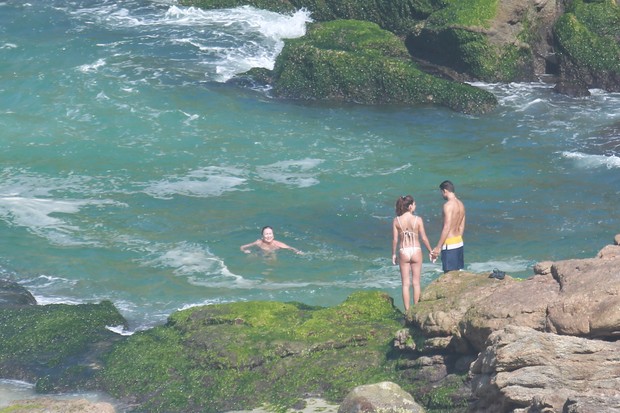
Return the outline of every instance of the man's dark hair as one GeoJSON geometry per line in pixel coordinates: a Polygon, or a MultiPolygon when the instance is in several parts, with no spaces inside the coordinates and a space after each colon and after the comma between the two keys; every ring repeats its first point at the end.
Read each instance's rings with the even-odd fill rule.
{"type": "Polygon", "coordinates": [[[451,181],[447,180],[446,180],[442,182],[439,187],[442,190],[446,190],[452,193],[455,193],[455,189],[453,184],[451,181]]]}

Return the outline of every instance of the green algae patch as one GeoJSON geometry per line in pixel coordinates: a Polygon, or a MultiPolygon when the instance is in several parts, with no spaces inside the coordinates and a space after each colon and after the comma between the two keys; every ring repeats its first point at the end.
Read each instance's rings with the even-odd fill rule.
{"type": "Polygon", "coordinates": [[[350,20],[340,20],[312,25],[304,38],[288,40],[276,61],[273,77],[274,95],[285,98],[314,100],[323,99],[369,104],[437,104],[465,113],[485,113],[496,107],[497,101],[491,93],[465,84],[438,78],[420,71],[410,59],[404,43],[395,35],[382,29],[374,23],[350,20]]]}
{"type": "Polygon", "coordinates": [[[620,31],[620,8],[613,2],[608,1],[597,3],[590,3],[586,4],[581,1],[575,1],[571,9],[559,19],[554,28],[555,35],[562,52],[568,56],[577,66],[581,66],[598,71],[608,71],[620,74],[620,31]]]}
{"type": "Polygon", "coordinates": [[[383,380],[399,381],[394,362],[385,356],[390,352],[394,333],[401,325],[402,314],[387,294],[379,292],[360,292],[352,295],[340,305],[328,308],[313,307],[297,303],[263,302],[244,302],[198,307],[177,312],[171,315],[166,325],[135,334],[116,346],[108,356],[102,378],[105,389],[115,396],[137,403],[139,411],[160,412],[216,412],[251,408],[263,405],[290,407],[309,395],[339,402],[355,386],[383,380]]]}
{"type": "Polygon", "coordinates": [[[409,51],[414,56],[441,66],[445,66],[479,80],[490,81],[512,81],[520,79],[528,79],[531,75],[534,58],[531,45],[540,40],[530,29],[538,23],[529,19],[536,19],[531,10],[519,17],[519,22],[512,22],[522,30],[515,34],[494,37],[499,28],[495,26],[499,10],[499,0],[471,0],[463,1],[451,0],[445,7],[433,13],[418,30],[409,33],[406,40],[409,51]]]}
{"type": "Polygon", "coordinates": [[[438,26],[451,25],[455,26],[482,27],[486,28],[490,27],[490,22],[496,15],[498,8],[499,0],[446,0],[446,6],[432,14],[427,20],[427,24],[438,26]]]}
{"type": "Polygon", "coordinates": [[[106,329],[106,326],[124,325],[126,322],[111,302],[105,301],[98,304],[64,305],[60,304],[38,306],[0,307],[0,341],[2,348],[0,355],[0,377],[19,379],[36,382],[38,391],[52,391],[71,387],[88,388],[97,368],[99,355],[119,336],[106,329]]]}

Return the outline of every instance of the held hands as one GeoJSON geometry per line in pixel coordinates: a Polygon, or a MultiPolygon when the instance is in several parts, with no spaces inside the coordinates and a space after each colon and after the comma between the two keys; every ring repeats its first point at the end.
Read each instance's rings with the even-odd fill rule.
{"type": "Polygon", "coordinates": [[[435,263],[439,255],[439,252],[436,252],[435,249],[434,249],[429,252],[429,258],[432,263],[435,263]]]}

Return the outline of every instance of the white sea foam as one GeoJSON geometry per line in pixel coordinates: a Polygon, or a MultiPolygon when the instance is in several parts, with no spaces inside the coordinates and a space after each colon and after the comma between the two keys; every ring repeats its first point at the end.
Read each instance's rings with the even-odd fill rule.
{"type": "Polygon", "coordinates": [[[172,268],[175,275],[180,276],[192,276],[199,273],[201,278],[204,277],[217,280],[221,279],[228,283],[237,281],[243,278],[230,272],[223,260],[211,253],[205,246],[198,244],[186,242],[182,242],[172,246],[160,245],[150,247],[158,251],[150,253],[156,257],[143,261],[144,265],[152,266],[162,268],[172,268]]]}
{"type": "Polygon", "coordinates": [[[6,407],[13,401],[27,399],[31,398],[35,396],[34,384],[29,383],[22,381],[14,380],[0,379],[0,407],[6,407]]]}
{"type": "Polygon", "coordinates": [[[316,185],[320,182],[316,176],[318,172],[312,173],[311,170],[316,169],[324,160],[307,158],[306,159],[281,161],[268,165],[258,167],[257,172],[260,177],[266,180],[291,186],[302,188],[316,185]]]}
{"type": "Polygon", "coordinates": [[[62,277],[43,274],[29,279],[24,279],[19,282],[24,286],[33,296],[39,305],[58,304],[70,304],[74,305],[86,302],[81,299],[64,295],[58,293],[58,291],[72,291],[79,282],[62,277]]]}
{"type": "Polygon", "coordinates": [[[159,181],[149,183],[144,190],[144,192],[156,198],[169,199],[175,195],[179,195],[195,197],[209,197],[218,196],[226,192],[238,190],[246,181],[242,171],[232,168],[218,167],[212,166],[190,171],[186,176],[171,176],[159,181]]]}
{"type": "MultiPolygon", "coordinates": [[[[186,304],[177,309],[177,311],[181,311],[196,307],[204,306],[209,305],[221,304],[226,303],[233,302],[232,300],[214,299],[208,299],[201,302],[197,303],[186,304]]],[[[245,301],[247,301],[243,299],[238,299],[240,300],[234,300],[234,302],[245,301]]]]}
{"type": "Polygon", "coordinates": [[[520,108],[517,109],[517,111],[525,111],[538,104],[546,105],[547,103],[546,101],[540,98],[536,98],[523,104],[520,108]]]}
{"type": "Polygon", "coordinates": [[[85,64],[77,67],[77,70],[83,73],[94,72],[98,70],[100,68],[106,65],[106,63],[105,59],[98,59],[95,63],[89,64],[85,64]]]}
{"type": "Polygon", "coordinates": [[[92,245],[97,243],[80,227],[81,220],[80,216],[82,211],[88,207],[101,207],[120,204],[112,200],[100,197],[98,189],[98,181],[87,177],[76,175],[54,178],[28,172],[24,170],[7,169],[2,172],[2,180],[0,186],[0,219],[13,226],[25,227],[32,233],[47,239],[57,245],[92,245]],[[94,193],[93,199],[79,198],[84,195],[85,187],[94,193]],[[78,193],[80,197],[76,198],[57,195],[62,193],[67,194],[78,193]]]}
{"type": "Polygon", "coordinates": [[[46,288],[57,285],[75,285],[76,281],[75,280],[71,280],[61,277],[46,275],[40,275],[32,279],[24,280],[23,283],[28,287],[46,288]]]}
{"type": "Polygon", "coordinates": [[[598,155],[594,155],[577,152],[562,152],[562,156],[567,159],[573,160],[578,167],[588,169],[605,167],[608,169],[620,168],[620,157],[616,156],[598,155]]]}
{"type": "Polygon", "coordinates": [[[86,302],[83,300],[61,296],[54,296],[46,293],[46,295],[33,294],[36,300],[39,305],[60,304],[67,304],[74,305],[83,304],[86,302]]]}
{"type": "MultiPolygon", "coordinates": [[[[140,41],[147,46],[144,53],[148,53],[148,46],[167,47],[171,45],[179,45],[178,53],[186,53],[188,62],[205,68],[205,75],[215,81],[223,82],[238,74],[246,71],[253,67],[272,69],[276,58],[283,48],[284,39],[300,37],[305,34],[307,23],[312,21],[308,10],[301,10],[289,15],[281,14],[246,6],[230,9],[205,10],[193,7],[170,6],[164,13],[160,7],[138,13],[117,5],[107,5],[96,8],[84,9],[72,12],[89,23],[94,18],[99,24],[109,27],[113,30],[124,30],[136,27],[140,34],[135,41],[140,41]]],[[[85,73],[94,72],[107,63],[103,58],[92,64],[81,65],[78,70],[85,73]]],[[[114,56],[117,47],[130,47],[117,42],[98,45],[110,49],[114,56]]]]}
{"type": "Polygon", "coordinates": [[[99,205],[113,203],[112,201],[90,200],[73,200],[12,196],[0,196],[0,218],[13,225],[25,227],[31,232],[48,240],[57,245],[78,245],[93,244],[95,241],[79,236],[80,230],[79,226],[70,224],[67,219],[61,218],[56,214],[77,214],[83,208],[90,205],[99,205]]]}
{"type": "Polygon", "coordinates": [[[119,335],[124,336],[130,336],[134,334],[136,332],[126,330],[124,326],[122,325],[118,325],[116,326],[106,326],[105,328],[119,335]]]}
{"type": "Polygon", "coordinates": [[[300,37],[304,35],[306,23],[311,22],[310,13],[306,10],[300,10],[291,15],[286,15],[246,6],[230,9],[205,10],[193,7],[183,7],[171,6],[163,17],[162,23],[195,27],[216,25],[221,26],[235,26],[245,30],[260,33],[266,37],[277,39],[300,37]]]}
{"type": "MultiPolygon", "coordinates": [[[[86,399],[91,402],[107,402],[113,404],[117,404],[107,395],[102,393],[90,392],[84,392],[57,394],[46,394],[42,395],[35,391],[35,385],[27,382],[15,380],[0,379],[0,409],[9,406],[13,401],[46,398],[57,400],[86,399]]],[[[122,406],[116,406],[119,408],[122,406]]]]}

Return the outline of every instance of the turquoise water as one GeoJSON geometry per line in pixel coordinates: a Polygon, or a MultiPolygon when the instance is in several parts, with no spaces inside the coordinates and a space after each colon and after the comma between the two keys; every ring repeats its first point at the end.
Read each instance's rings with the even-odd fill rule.
{"type": "MultiPolygon", "coordinates": [[[[302,36],[311,16],[303,10],[289,17],[248,8],[211,11],[183,8],[170,1],[1,1],[0,5],[0,226],[0,274],[26,285],[41,303],[79,303],[111,299],[130,322],[130,332],[160,323],[174,310],[194,305],[250,300],[294,300],[316,305],[335,305],[357,289],[381,289],[391,294],[400,307],[400,275],[391,262],[391,225],[396,197],[412,193],[433,244],[439,236],[442,201],[437,186],[444,179],[452,179],[467,208],[466,263],[468,270],[486,272],[498,267],[520,277],[529,276],[536,261],[593,256],[620,231],[617,207],[620,190],[620,95],[594,90],[591,97],[576,99],[556,95],[545,81],[528,84],[479,84],[499,96],[499,108],[486,116],[467,116],[436,107],[382,107],[274,100],[267,90],[243,89],[224,83],[234,75],[255,66],[271,68],[285,38],[302,36]],[[238,246],[256,240],[263,225],[273,225],[276,238],[306,252],[300,256],[283,250],[274,257],[242,254],[238,246]]],[[[423,264],[424,286],[440,275],[439,265],[423,264]]]]}

